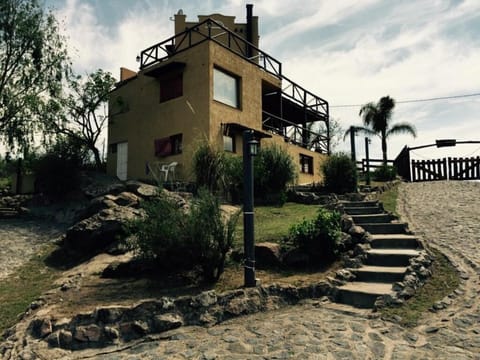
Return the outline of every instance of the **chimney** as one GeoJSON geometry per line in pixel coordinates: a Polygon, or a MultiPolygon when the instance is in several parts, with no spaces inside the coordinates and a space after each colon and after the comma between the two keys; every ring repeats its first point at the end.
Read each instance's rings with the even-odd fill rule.
{"type": "MultiPolygon", "coordinates": [[[[252,19],[253,15],[253,4],[247,4],[246,7],[247,15],[246,20],[247,18],[246,38],[246,39],[248,43],[252,43],[253,41],[253,23],[252,19]]],[[[252,49],[250,45],[248,45],[247,48],[247,57],[252,57],[252,49]]]]}

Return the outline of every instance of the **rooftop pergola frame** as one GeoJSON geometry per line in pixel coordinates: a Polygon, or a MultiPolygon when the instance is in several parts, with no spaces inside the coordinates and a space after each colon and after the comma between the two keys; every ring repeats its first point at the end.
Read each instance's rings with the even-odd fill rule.
{"type": "Polygon", "coordinates": [[[142,51],[139,57],[140,65],[140,70],[145,70],[170,59],[177,54],[196,46],[206,41],[212,41],[223,47],[281,80],[282,88],[263,82],[262,87],[262,126],[264,130],[284,136],[285,140],[307,149],[330,154],[329,105],[327,101],[305,89],[282,74],[282,64],[277,60],[215,20],[210,18],[182,32],[177,34],[142,51]],[[316,132],[317,127],[322,129],[321,133],[316,132]]]}

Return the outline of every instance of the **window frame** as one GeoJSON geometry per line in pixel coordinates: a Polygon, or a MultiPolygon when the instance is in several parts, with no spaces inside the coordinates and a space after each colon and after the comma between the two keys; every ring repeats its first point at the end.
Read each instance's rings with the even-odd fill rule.
{"type": "Polygon", "coordinates": [[[229,71],[217,66],[213,66],[213,79],[212,77],[213,84],[213,100],[215,101],[236,109],[241,109],[242,102],[241,91],[242,88],[241,83],[241,77],[229,71]],[[216,96],[216,92],[218,80],[216,82],[216,73],[221,74],[227,78],[233,79],[235,83],[234,90],[235,88],[235,102],[228,101],[228,97],[216,96]]]}
{"type": "Polygon", "coordinates": [[[314,175],[314,160],[313,156],[308,155],[300,153],[299,155],[300,161],[300,172],[304,174],[307,174],[314,175]]]}

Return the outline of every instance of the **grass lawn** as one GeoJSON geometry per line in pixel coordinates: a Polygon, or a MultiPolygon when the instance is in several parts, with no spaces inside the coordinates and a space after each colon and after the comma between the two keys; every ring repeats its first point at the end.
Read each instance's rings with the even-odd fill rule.
{"type": "Polygon", "coordinates": [[[17,269],[15,273],[0,282],[0,336],[8,327],[13,326],[17,319],[17,317],[25,311],[30,303],[36,299],[43,293],[53,287],[53,283],[60,273],[53,269],[46,266],[44,262],[45,258],[53,248],[53,245],[46,247],[42,252],[35,256],[26,263],[17,269]]]}
{"type": "Polygon", "coordinates": [[[459,285],[459,278],[458,273],[445,256],[438,251],[432,250],[435,260],[432,266],[432,277],[428,279],[425,285],[418,290],[416,294],[403,305],[399,307],[394,307],[381,309],[382,316],[387,319],[391,319],[395,316],[401,317],[400,324],[407,327],[412,327],[416,326],[421,318],[435,302],[439,301],[456,289],[459,285]]]}
{"type": "MultiPolygon", "coordinates": [[[[293,203],[286,203],[283,207],[269,206],[259,206],[255,207],[254,229],[255,233],[255,242],[263,242],[267,241],[274,242],[278,242],[287,235],[289,230],[292,225],[299,223],[304,219],[311,219],[315,217],[319,208],[319,205],[308,205],[293,203]]],[[[243,219],[241,215],[236,228],[235,242],[235,246],[243,246],[243,219]]]]}
{"type": "Polygon", "coordinates": [[[383,204],[385,210],[389,211],[398,216],[396,210],[398,194],[398,185],[394,185],[390,190],[384,192],[379,195],[379,199],[383,204]]]}

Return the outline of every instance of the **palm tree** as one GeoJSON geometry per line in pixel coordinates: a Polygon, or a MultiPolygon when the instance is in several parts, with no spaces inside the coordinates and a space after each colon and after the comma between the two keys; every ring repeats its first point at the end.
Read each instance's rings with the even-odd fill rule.
{"type": "MultiPolygon", "coordinates": [[[[391,135],[404,134],[410,134],[414,137],[416,137],[416,131],[415,126],[405,122],[393,124],[390,124],[395,104],[394,99],[388,96],[384,96],[376,103],[370,102],[362,106],[359,113],[362,118],[365,127],[356,127],[356,130],[369,134],[373,134],[377,135],[381,138],[383,159],[383,164],[387,166],[387,140],[391,135]]],[[[347,130],[346,136],[350,130],[347,130]]]]}

